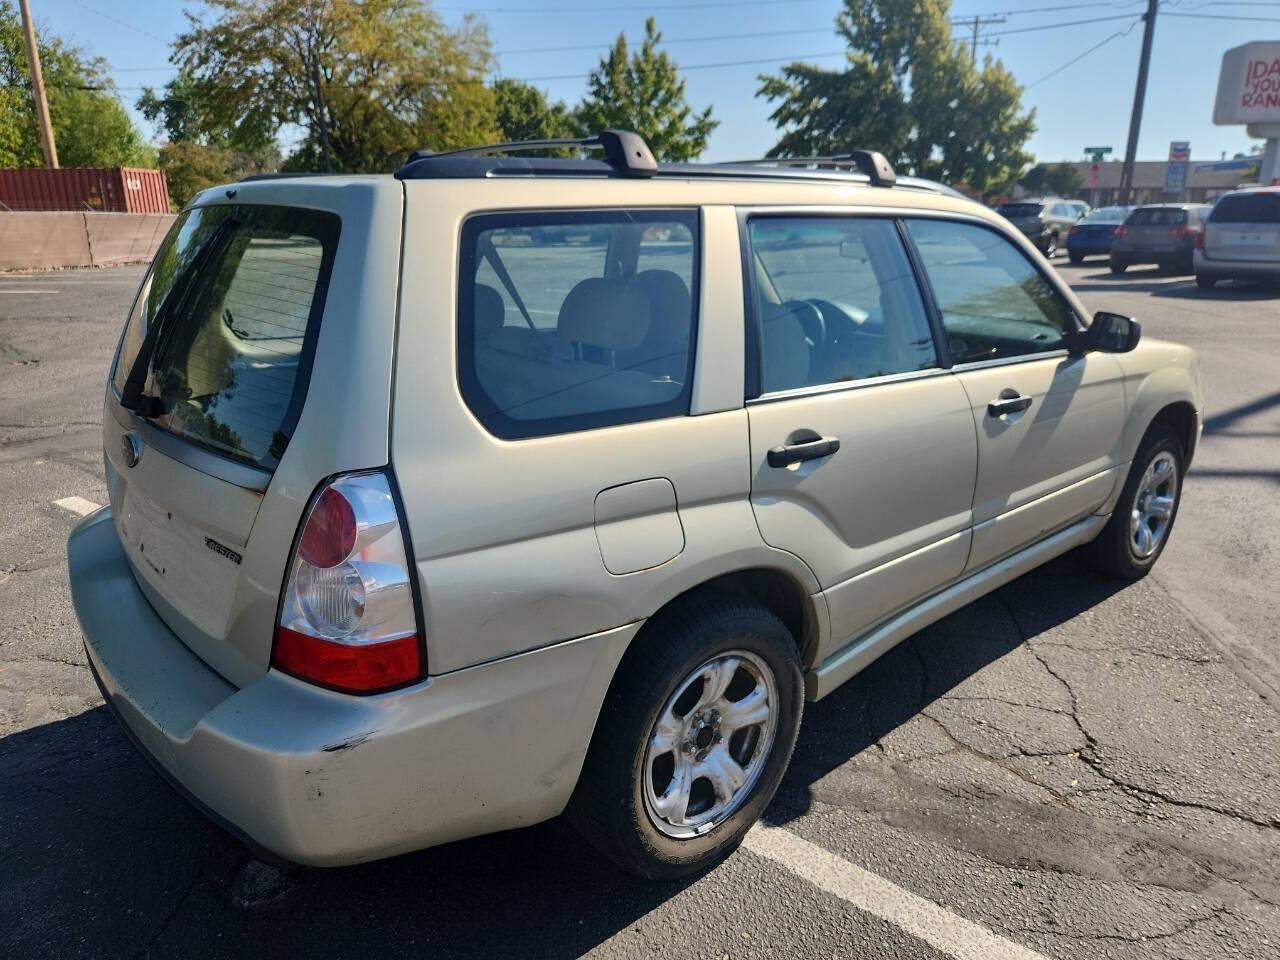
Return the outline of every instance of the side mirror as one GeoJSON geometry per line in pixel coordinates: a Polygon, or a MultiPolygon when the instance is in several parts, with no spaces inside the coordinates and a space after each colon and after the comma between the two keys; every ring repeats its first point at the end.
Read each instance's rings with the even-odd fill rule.
{"type": "Polygon", "coordinates": [[[1134,318],[1099,310],[1094,316],[1092,323],[1081,335],[1081,353],[1093,350],[1110,353],[1122,353],[1132,351],[1138,344],[1141,334],[1141,324],[1134,318]]]}

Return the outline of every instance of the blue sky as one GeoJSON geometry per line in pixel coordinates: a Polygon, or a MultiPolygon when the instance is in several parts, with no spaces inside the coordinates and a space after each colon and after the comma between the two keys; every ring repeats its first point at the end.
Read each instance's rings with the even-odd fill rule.
{"type": "MultiPolygon", "coordinates": [[[[832,30],[840,0],[654,0],[649,4],[613,0],[441,0],[435,6],[452,23],[473,9],[487,20],[502,76],[533,80],[553,97],[576,103],[585,88],[584,78],[620,31],[635,39],[642,37],[645,15],[654,14],[674,60],[687,70],[687,98],[698,109],[710,104],[720,124],[703,159],[718,160],[762,155],[776,140],[768,102],[755,97],[758,75],[796,58],[836,68],[842,44],[832,30]],[[770,62],[704,67],[741,61],[770,62]],[[584,45],[587,49],[545,49],[584,45]]],[[[984,27],[984,35],[1000,43],[984,49],[1002,60],[1024,87],[1023,106],[1035,108],[1038,130],[1028,145],[1040,160],[1079,159],[1084,145],[1110,146],[1123,157],[1142,33],[1142,0],[1084,3],[1038,0],[954,0],[952,17],[1003,12],[1005,22],[984,27]],[[1101,47],[1050,79],[1035,82],[1101,42],[1101,47]],[[1027,29],[1096,18],[1101,21],[1051,29],[1027,29]]],[[[1215,127],[1210,117],[1222,51],[1256,39],[1280,39],[1280,1],[1223,3],[1213,0],[1167,0],[1158,19],[1138,159],[1163,159],[1171,140],[1191,140],[1193,162],[1246,151],[1251,142],[1242,127],[1215,127]],[[1228,17],[1273,18],[1274,22],[1232,20],[1228,17]]],[[[199,6],[174,0],[30,0],[37,22],[110,62],[123,97],[131,105],[143,83],[161,83],[172,71],[166,65],[170,39],[185,26],[182,8],[199,6]]]]}

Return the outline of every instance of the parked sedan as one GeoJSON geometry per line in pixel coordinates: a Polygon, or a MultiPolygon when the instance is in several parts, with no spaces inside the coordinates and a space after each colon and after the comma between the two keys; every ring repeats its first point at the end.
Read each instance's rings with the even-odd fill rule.
{"type": "Polygon", "coordinates": [[[1158,264],[1162,270],[1186,274],[1193,273],[1193,253],[1211,209],[1209,204],[1172,203],[1147,205],[1136,208],[1114,233],[1110,257],[1110,271],[1120,275],[1132,264],[1158,264]]]}
{"type": "Polygon", "coordinates": [[[1072,264],[1080,264],[1086,256],[1107,255],[1111,252],[1114,235],[1119,225],[1123,224],[1134,208],[1125,206],[1112,206],[1097,209],[1088,214],[1081,222],[1070,228],[1066,242],[1069,258],[1072,264]]]}

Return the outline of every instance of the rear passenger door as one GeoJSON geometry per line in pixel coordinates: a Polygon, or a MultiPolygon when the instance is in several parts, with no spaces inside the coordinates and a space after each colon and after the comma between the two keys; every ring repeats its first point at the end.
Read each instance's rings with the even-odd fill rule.
{"type": "Polygon", "coordinates": [[[961,574],[968,554],[976,451],[974,427],[964,389],[940,364],[926,310],[898,225],[889,218],[808,215],[801,213],[748,215],[744,225],[749,281],[748,402],[752,463],[752,506],[764,541],[804,558],[826,592],[835,647],[961,574]]]}
{"type": "Polygon", "coordinates": [[[968,395],[978,439],[977,480],[973,503],[973,542],[967,569],[977,570],[1096,510],[1107,499],[1121,462],[1121,438],[1125,417],[1125,398],[1121,367],[1113,355],[1096,352],[1072,356],[1067,348],[1078,324],[1072,308],[1037,265],[996,229],[976,223],[914,218],[907,225],[931,285],[946,335],[956,377],[968,395]]]}

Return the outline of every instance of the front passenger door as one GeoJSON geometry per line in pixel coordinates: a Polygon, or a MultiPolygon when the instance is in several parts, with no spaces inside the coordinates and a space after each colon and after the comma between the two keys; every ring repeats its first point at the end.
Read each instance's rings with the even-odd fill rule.
{"type": "Polygon", "coordinates": [[[1078,324],[1071,306],[1040,269],[1015,244],[993,228],[976,223],[916,218],[907,224],[931,285],[951,352],[954,373],[968,395],[978,439],[978,465],[973,507],[973,543],[966,571],[978,570],[1097,510],[1106,501],[1122,463],[1121,437],[1126,409],[1122,369],[1114,357],[1105,353],[1071,354],[1067,347],[1078,324]]]}

